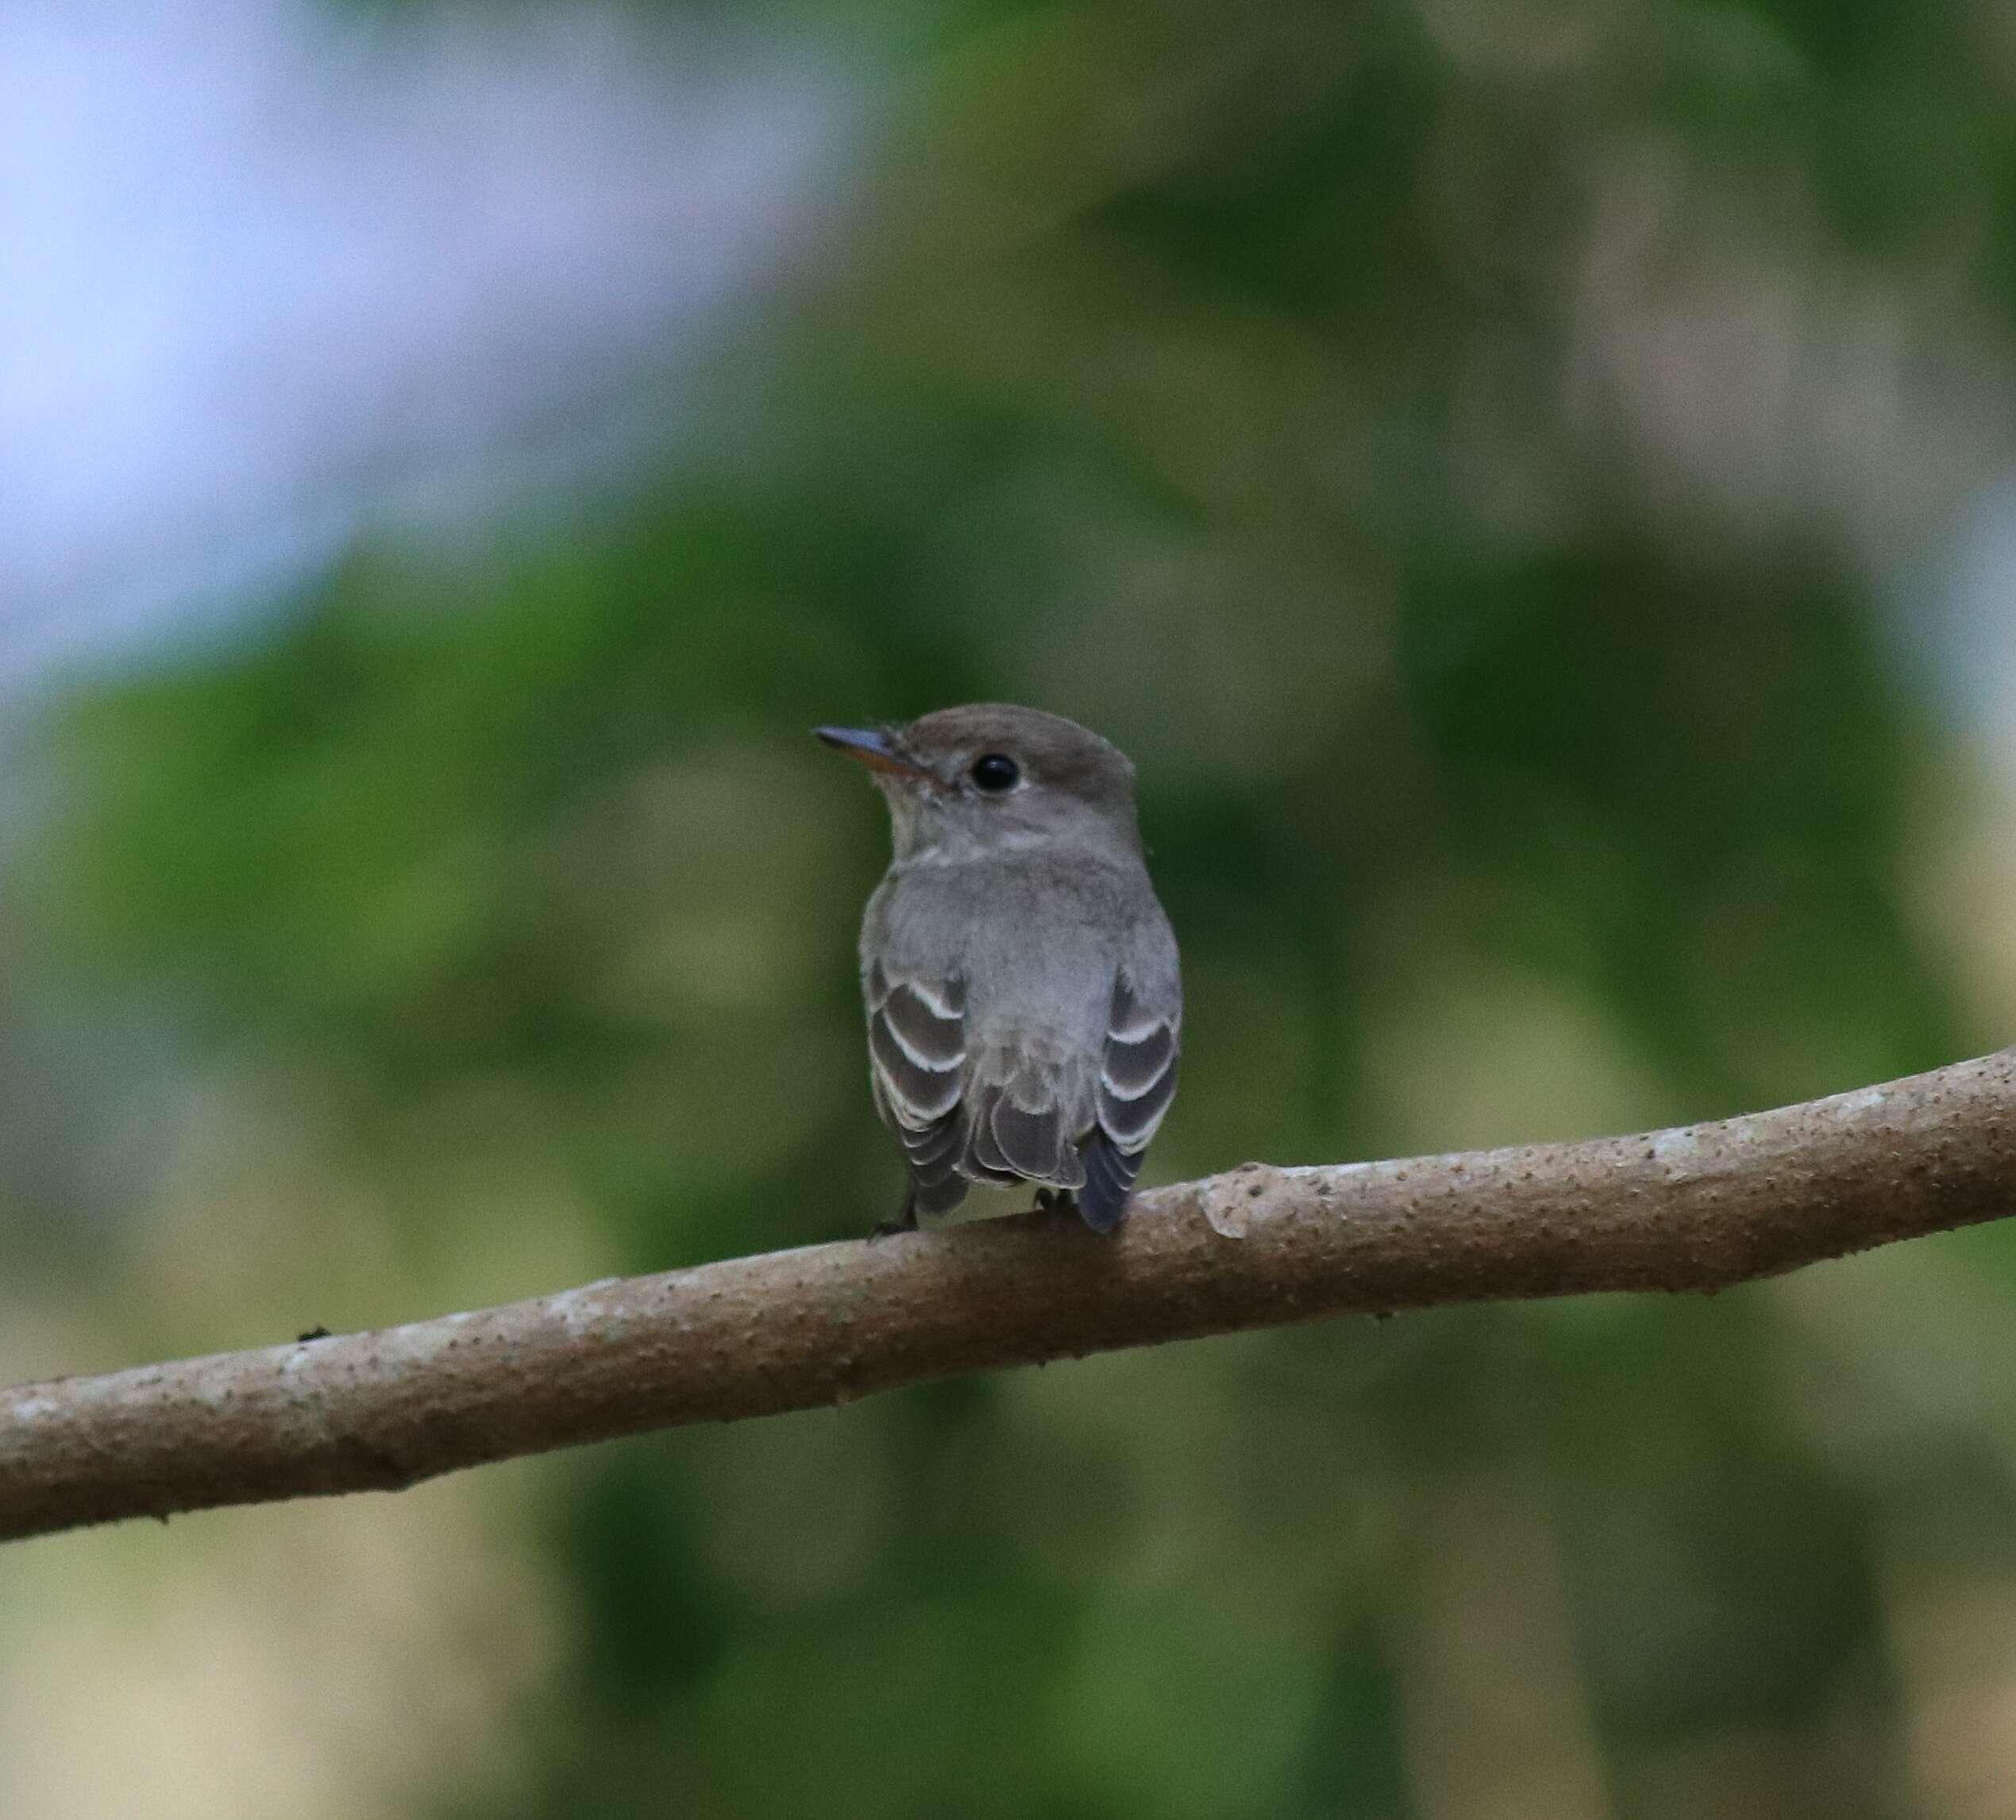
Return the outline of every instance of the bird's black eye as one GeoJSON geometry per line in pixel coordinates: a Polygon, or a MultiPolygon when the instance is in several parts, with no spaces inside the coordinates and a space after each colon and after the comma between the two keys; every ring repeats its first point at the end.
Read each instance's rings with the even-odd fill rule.
{"type": "Polygon", "coordinates": [[[1004,754],[990,752],[978,758],[971,768],[970,775],[975,785],[982,791],[1000,792],[1011,789],[1020,781],[1020,771],[1015,761],[1004,754]]]}

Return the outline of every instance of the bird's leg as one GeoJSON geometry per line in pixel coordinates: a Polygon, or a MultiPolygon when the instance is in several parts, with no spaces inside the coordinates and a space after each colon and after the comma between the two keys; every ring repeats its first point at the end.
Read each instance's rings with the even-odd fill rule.
{"type": "Polygon", "coordinates": [[[1072,1190],[1039,1187],[1035,1190],[1035,1212],[1074,1213],[1077,1211],[1074,1193],[1072,1190]]]}
{"type": "Polygon", "coordinates": [[[896,1215],[892,1219],[876,1223],[867,1236],[870,1244],[902,1232],[916,1230],[918,1224],[915,1205],[915,1189],[913,1182],[907,1190],[901,1205],[896,1215]]]}

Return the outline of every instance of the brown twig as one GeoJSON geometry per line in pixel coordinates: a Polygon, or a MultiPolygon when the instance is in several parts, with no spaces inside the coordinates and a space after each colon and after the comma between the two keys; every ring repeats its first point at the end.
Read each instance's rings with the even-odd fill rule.
{"type": "Polygon", "coordinates": [[[401,1488],[453,1469],[672,1425],[738,1419],[835,1402],[962,1373],[1328,1316],[1603,1290],[1710,1290],[1892,1241],[2016,1212],[2016,1049],[1929,1074],[1775,1112],[1644,1136],[1366,1164],[1278,1169],[1257,1165],[1147,1193],[1117,1239],[1094,1238],[1067,1217],[1036,1215],[873,1242],[837,1243],[586,1286],[544,1298],[393,1328],[0,1391],[0,1538],[117,1519],[313,1494],[401,1488]]]}

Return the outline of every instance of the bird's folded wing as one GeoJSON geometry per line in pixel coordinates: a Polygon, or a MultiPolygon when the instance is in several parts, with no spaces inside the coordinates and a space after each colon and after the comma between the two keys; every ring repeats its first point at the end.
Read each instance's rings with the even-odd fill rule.
{"type": "Polygon", "coordinates": [[[957,1205],[966,1193],[961,1169],[968,1133],[960,1105],[966,1059],[964,981],[956,976],[937,981],[892,978],[878,961],[867,974],[872,1085],[878,1113],[899,1138],[911,1171],[912,1207],[927,1214],[942,1214],[957,1205]]]}
{"type": "Polygon", "coordinates": [[[1116,976],[1097,1089],[1098,1125],[1120,1151],[1137,1155],[1147,1147],[1174,1097],[1179,1056],[1179,1011],[1160,1011],[1139,997],[1126,971],[1116,976]]]}
{"type": "Polygon", "coordinates": [[[867,981],[869,1008],[869,1044],[875,1082],[896,1123],[907,1132],[923,1132],[945,1118],[958,1105],[966,1054],[964,981],[956,977],[931,982],[909,980],[891,981],[879,962],[870,968],[867,981]]]}
{"type": "Polygon", "coordinates": [[[1141,997],[1124,970],[1116,977],[1097,1090],[1097,1123],[1079,1148],[1085,1178],[1078,1199],[1080,1214],[1095,1232],[1111,1232],[1123,1218],[1145,1151],[1174,1095],[1179,1056],[1179,999],[1164,1013],[1141,997]]]}
{"type": "Polygon", "coordinates": [[[893,978],[879,962],[868,973],[870,1049],[877,1108],[898,1134],[925,1202],[953,1188],[955,1177],[1006,1183],[1020,1178],[1084,1190],[1084,1209],[1097,1226],[1118,1221],[1144,1151],[1174,1097],[1178,1070],[1178,1012],[1158,1010],[1139,994],[1124,970],[1116,978],[1092,1107],[1065,1080],[1008,1057],[999,1078],[985,1056],[969,1069],[964,981],[893,978]]]}

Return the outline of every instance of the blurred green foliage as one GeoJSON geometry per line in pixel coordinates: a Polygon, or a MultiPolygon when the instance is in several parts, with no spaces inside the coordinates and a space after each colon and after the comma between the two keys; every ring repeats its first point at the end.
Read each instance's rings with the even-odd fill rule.
{"type": "MultiPolygon", "coordinates": [[[[455,1234],[576,1220],[593,1268],[623,1271],[861,1232],[894,1202],[899,1171],[867,1104],[851,963],[855,919],[885,852],[878,804],[804,730],[983,698],[1030,700],[1089,721],[1136,755],[1155,873],[1183,943],[1189,1008],[1185,1084],[1151,1178],[1708,1117],[1935,1066],[1984,1034],[1915,920],[1908,868],[1949,763],[1918,679],[1895,657],[1869,582],[1871,495],[1829,423],[1866,385],[1836,300],[1898,310],[1903,342],[1946,338],[1909,306],[1930,284],[1979,345],[1999,345],[2016,300],[2016,48],[1991,9],[1613,0],[1262,4],[850,9],[819,21],[898,55],[879,153],[820,278],[750,330],[685,455],[467,548],[387,538],[357,550],[253,641],[86,691],[52,728],[49,816],[22,910],[79,977],[141,989],[215,1066],[274,1079],[335,1120],[332,1166],[376,1186],[448,1286],[455,1234]],[[565,1189],[499,1206],[484,1197],[515,1177],[565,1189]]],[[[1900,1645],[1914,1587],[2014,1583],[2010,1240],[1994,1230],[1708,1302],[1587,1301],[1291,1331],[908,1393],[855,1409],[631,1443],[551,1463],[533,1523],[575,1614],[571,1650],[541,1695],[526,1786],[449,1811],[477,1815],[1890,1815],[1940,1811],[1910,1727],[1942,1671],[1900,1645]]],[[[390,1317],[365,1275],[314,1315],[340,1327],[390,1317]]]]}

